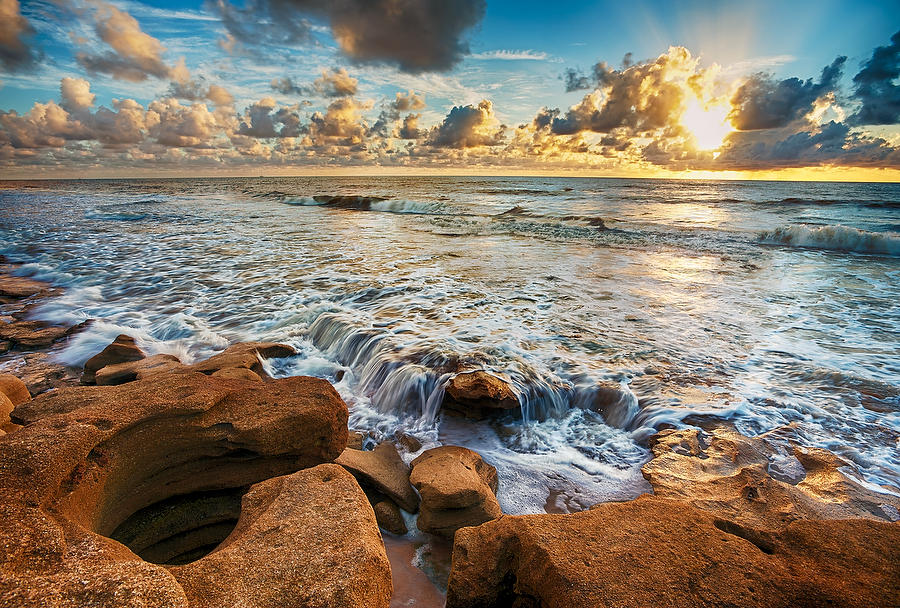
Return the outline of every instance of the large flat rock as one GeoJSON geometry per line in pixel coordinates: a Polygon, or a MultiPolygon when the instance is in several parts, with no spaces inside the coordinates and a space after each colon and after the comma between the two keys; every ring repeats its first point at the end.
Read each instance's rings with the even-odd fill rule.
{"type": "Polygon", "coordinates": [[[645,496],[631,502],[602,504],[589,511],[568,515],[505,516],[477,527],[463,528],[456,533],[446,608],[509,606],[552,608],[641,608],[653,606],[796,608],[830,606],[857,607],[900,606],[900,525],[869,520],[794,521],[775,536],[764,540],[754,531],[682,502],[645,496]]]}

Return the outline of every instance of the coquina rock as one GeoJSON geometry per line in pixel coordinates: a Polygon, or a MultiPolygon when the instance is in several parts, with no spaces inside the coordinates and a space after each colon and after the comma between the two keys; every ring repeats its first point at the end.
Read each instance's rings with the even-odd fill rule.
{"type": "Polygon", "coordinates": [[[511,385],[508,381],[497,376],[481,370],[460,373],[451,378],[446,385],[443,406],[446,410],[474,418],[481,418],[495,412],[519,408],[519,402],[516,394],[511,385]]]}
{"type": "Polygon", "coordinates": [[[410,480],[421,495],[421,511],[416,525],[420,530],[451,538],[459,528],[478,525],[501,516],[502,512],[495,495],[498,485],[496,469],[487,463],[474,451],[458,446],[443,446],[428,450],[414,460],[410,480]]]}
{"type": "Polygon", "coordinates": [[[348,448],[335,461],[349,471],[363,484],[391,498],[398,506],[411,513],[417,512],[419,507],[419,498],[410,482],[410,468],[404,463],[396,449],[391,443],[383,442],[372,451],[365,451],[348,448]]]}
{"type": "Polygon", "coordinates": [[[35,398],[14,410],[13,418],[30,425],[0,439],[0,606],[244,606],[249,607],[307,605],[309,597],[322,597],[322,606],[387,606],[390,579],[373,512],[353,479],[335,466],[309,470],[289,481],[270,479],[333,460],[343,451],[347,437],[347,407],[325,380],[302,377],[286,378],[263,383],[213,377],[193,372],[112,386],[64,388],[35,398]],[[367,580],[346,579],[355,567],[367,580]],[[242,504],[241,497],[251,485],[270,480],[254,488],[242,504]],[[305,527],[315,531],[319,540],[304,536],[305,527]]]}
{"type": "Polygon", "coordinates": [[[189,371],[188,366],[183,365],[176,356],[168,354],[158,354],[136,360],[107,365],[96,371],[95,376],[95,381],[97,385],[107,386],[123,384],[129,382],[189,371]]]}
{"type": "Polygon", "coordinates": [[[892,606],[900,605],[900,525],[863,519],[791,522],[774,538],[762,540],[756,531],[681,502],[645,495],[631,502],[602,504],[578,514],[509,516],[474,527],[464,528],[456,532],[446,608],[505,606],[552,608],[642,608],[649,606],[796,608],[831,606],[853,607],[892,606]]]}
{"type": "Polygon", "coordinates": [[[842,473],[841,467],[853,468],[849,464],[826,450],[795,447],[792,455],[780,455],[768,445],[765,436],[749,438],[726,426],[706,431],[697,429],[667,430],[654,435],[650,443],[654,458],[642,467],[642,472],[657,496],[684,500],[696,506],[744,525],[775,530],[797,519],[833,519],[861,517],[892,521],[899,519],[900,499],[893,495],[874,491],[842,473]]]}
{"type": "Polygon", "coordinates": [[[122,333],[99,353],[90,358],[85,364],[81,380],[83,384],[94,384],[96,372],[107,366],[144,359],[146,355],[137,345],[134,338],[122,333]]]}
{"type": "Polygon", "coordinates": [[[7,396],[13,406],[17,406],[31,400],[31,395],[26,385],[22,380],[15,376],[10,374],[0,374],[0,392],[7,396]]]}

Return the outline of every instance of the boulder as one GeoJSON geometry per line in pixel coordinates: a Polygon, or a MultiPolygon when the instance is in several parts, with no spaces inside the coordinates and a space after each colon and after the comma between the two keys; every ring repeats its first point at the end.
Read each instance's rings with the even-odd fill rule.
{"type": "Polygon", "coordinates": [[[445,394],[443,404],[444,408],[453,413],[459,413],[469,417],[480,418],[494,412],[519,408],[519,402],[517,396],[510,383],[506,380],[484,371],[479,370],[468,372],[460,373],[451,378],[445,387],[445,394]]]}
{"type": "Polygon", "coordinates": [[[652,437],[650,443],[654,458],[642,467],[642,472],[657,496],[683,500],[695,506],[744,525],[774,530],[798,519],[835,519],[861,517],[892,521],[897,518],[900,501],[895,495],[876,492],[845,475],[840,469],[851,465],[825,450],[794,447],[792,455],[779,454],[763,437],[748,438],[727,427],[718,427],[705,431],[697,429],[665,430],[652,437]]]}
{"type": "Polygon", "coordinates": [[[26,385],[22,380],[15,376],[10,374],[0,374],[0,392],[6,395],[14,407],[31,400],[31,396],[26,385]]]}
{"type": "Polygon", "coordinates": [[[211,374],[212,377],[239,379],[248,380],[256,382],[262,382],[262,378],[257,374],[249,369],[243,368],[225,368],[216,371],[211,374]]]}
{"type": "Polygon", "coordinates": [[[479,454],[466,448],[455,446],[442,446],[428,450],[414,460],[410,480],[421,496],[421,511],[417,524],[420,530],[451,538],[458,529],[467,526],[475,526],[501,516],[502,512],[495,495],[497,488],[497,475],[494,467],[484,462],[479,454]]]}
{"type": "Polygon", "coordinates": [[[0,392],[0,428],[5,434],[18,429],[19,427],[11,422],[9,415],[13,411],[14,407],[13,403],[6,394],[0,392]]]}
{"type": "Polygon", "coordinates": [[[212,374],[223,369],[247,369],[264,379],[269,379],[269,375],[265,371],[260,361],[260,357],[265,358],[281,358],[295,355],[296,351],[293,347],[284,344],[264,342],[248,342],[231,345],[224,351],[192,366],[194,370],[206,374],[212,374]]]}
{"type": "Polygon", "coordinates": [[[393,444],[385,442],[380,444],[372,451],[364,451],[347,448],[334,462],[343,466],[359,480],[363,487],[369,487],[389,497],[405,510],[413,514],[419,509],[419,498],[410,483],[410,469],[403,461],[393,444]]]}
{"type": "Polygon", "coordinates": [[[391,570],[375,517],[366,497],[352,476],[340,466],[323,464],[313,468],[257,483],[242,497],[240,517],[232,533],[217,549],[198,561],[169,569],[183,589],[192,608],[217,608],[225,606],[252,606],[280,608],[287,606],[359,607],[388,608],[392,593],[391,570]]]}
{"type": "Polygon", "coordinates": [[[682,502],[645,495],[631,502],[605,503],[578,514],[510,516],[456,532],[446,603],[447,608],[506,606],[554,608],[642,608],[646,606],[717,606],[775,608],[895,606],[900,598],[900,525],[868,520],[794,521],[769,543],[760,541],[755,531],[682,502]]]}
{"type": "Polygon", "coordinates": [[[379,527],[397,535],[405,535],[408,531],[405,521],[399,508],[395,502],[385,496],[378,500],[373,502],[373,508],[377,522],[379,527]]]}
{"type": "Polygon", "coordinates": [[[188,367],[183,365],[177,357],[167,354],[159,354],[133,361],[104,366],[95,373],[95,384],[106,386],[123,384],[129,382],[157,377],[164,375],[187,371],[188,367]]]}
{"type": "MultiPolygon", "coordinates": [[[[110,386],[82,386],[60,389],[18,406],[12,417],[29,425],[0,439],[0,597],[7,606],[150,606],[235,605],[218,603],[227,584],[246,607],[298,605],[316,588],[298,588],[294,581],[300,575],[293,552],[309,538],[261,546],[290,519],[308,498],[315,509],[325,509],[321,495],[342,497],[322,517],[334,528],[327,537],[319,524],[299,519],[297,526],[311,525],[335,553],[321,553],[373,573],[380,558],[371,538],[378,536],[373,514],[357,489],[349,490],[352,480],[333,467],[319,474],[321,484],[296,498],[310,478],[282,484],[292,492],[282,500],[273,486],[266,486],[246,516],[241,512],[242,529],[234,531],[235,503],[252,484],[333,460],[345,448],[348,410],[336,391],[324,380],[301,376],[264,383],[210,377],[199,373],[186,373],[110,386]],[[148,559],[194,563],[228,537],[222,551],[234,545],[244,557],[231,556],[184,577],[148,559]],[[345,530],[333,518],[335,509],[355,511],[344,519],[352,528],[345,530]],[[291,564],[292,575],[274,574],[280,564],[291,564]],[[354,537],[362,533],[366,552],[354,537]],[[326,477],[339,480],[335,486],[327,483],[326,477]],[[219,567],[223,577],[210,578],[219,567]],[[134,542],[134,551],[122,542],[134,542]]],[[[323,577],[323,594],[337,588],[334,579],[323,577]]],[[[355,581],[363,589],[382,584],[377,582],[355,581]]],[[[380,587],[371,604],[382,605],[380,587]]]]}
{"type": "Polygon", "coordinates": [[[87,360],[84,365],[84,370],[81,379],[82,384],[94,384],[96,372],[107,366],[144,359],[146,355],[136,344],[134,338],[122,333],[110,344],[105,347],[101,352],[87,360]]]}

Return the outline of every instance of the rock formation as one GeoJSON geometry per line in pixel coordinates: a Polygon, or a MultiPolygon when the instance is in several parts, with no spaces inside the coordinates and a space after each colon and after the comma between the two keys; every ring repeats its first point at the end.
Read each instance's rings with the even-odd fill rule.
{"type": "Polygon", "coordinates": [[[190,372],[113,386],[63,388],[18,406],[12,418],[30,425],[0,439],[0,547],[0,604],[22,606],[74,605],[119,606],[125,603],[158,606],[218,605],[225,586],[247,606],[285,606],[317,593],[334,593],[334,606],[387,605],[384,586],[391,575],[382,562],[383,550],[372,544],[378,536],[373,513],[351,478],[333,467],[315,474],[325,486],[302,489],[305,481],[271,482],[250,499],[254,508],[241,515],[246,525],[228,536],[234,523],[236,501],[251,484],[335,459],[343,450],[347,437],[347,408],[325,380],[304,377],[286,378],[264,383],[218,378],[190,372]],[[323,496],[335,501],[323,526],[333,526],[331,536],[321,536],[328,549],[307,538],[261,548],[257,539],[281,532],[273,522],[296,511],[307,513],[304,500],[324,510],[323,496]],[[385,575],[353,583],[369,596],[362,602],[333,577],[317,576],[303,589],[293,583],[301,573],[289,577],[276,573],[279,564],[296,564],[298,556],[318,554],[343,577],[352,567],[385,575]],[[176,563],[199,557],[226,537],[228,554],[187,572],[183,588],[176,568],[169,570],[142,559],[114,537],[133,542],[140,554],[162,556],[176,563]],[[231,579],[213,576],[214,572],[236,572],[235,563],[242,567],[231,579]],[[333,511],[354,511],[338,519],[333,511]],[[285,498],[275,486],[290,492],[285,498]]]}
{"type": "Polygon", "coordinates": [[[475,526],[499,517],[502,513],[495,495],[497,488],[497,475],[494,467],[484,462],[479,454],[466,448],[455,446],[443,446],[428,450],[414,460],[410,480],[421,495],[421,511],[417,524],[420,530],[451,538],[458,529],[467,526],[475,526]]]}
{"type": "Polygon", "coordinates": [[[753,530],[681,502],[646,495],[626,503],[602,503],[589,511],[568,515],[505,516],[477,527],[463,528],[456,533],[446,608],[505,606],[560,608],[642,608],[646,606],[715,606],[785,608],[832,606],[854,607],[895,606],[900,600],[900,525],[869,520],[797,521],[789,524],[769,542],[761,542],[753,530]]]}
{"type": "Polygon", "coordinates": [[[481,418],[495,412],[519,408],[519,402],[516,394],[509,382],[497,376],[483,371],[479,370],[460,373],[451,378],[445,388],[445,394],[443,405],[445,410],[474,418],[481,418]]]}
{"type": "Polygon", "coordinates": [[[347,448],[335,461],[353,474],[365,488],[369,487],[392,499],[401,508],[411,513],[418,512],[420,499],[410,483],[410,469],[403,461],[394,446],[387,442],[379,444],[373,451],[364,451],[347,448]]]}
{"type": "Polygon", "coordinates": [[[698,507],[742,524],[758,528],[775,529],[797,519],[831,519],[863,517],[892,521],[899,518],[900,500],[895,496],[870,490],[841,472],[840,468],[851,466],[827,450],[795,447],[791,456],[780,456],[767,443],[765,437],[749,438],[729,428],[719,427],[707,431],[692,429],[662,431],[650,440],[654,458],[643,466],[642,471],[657,496],[684,500],[698,507]]]}
{"type": "Polygon", "coordinates": [[[107,366],[140,360],[146,356],[136,344],[134,338],[127,335],[121,334],[100,352],[89,359],[85,362],[81,379],[82,384],[94,384],[96,372],[107,366]]]}

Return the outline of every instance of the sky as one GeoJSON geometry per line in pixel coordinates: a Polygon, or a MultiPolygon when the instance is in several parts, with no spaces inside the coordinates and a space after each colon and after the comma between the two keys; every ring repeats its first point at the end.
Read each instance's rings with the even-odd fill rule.
{"type": "Polygon", "coordinates": [[[0,0],[0,167],[4,178],[211,175],[405,174],[558,175],[900,181],[900,7],[894,2],[793,1],[565,2],[470,0],[211,0],[177,3],[163,0],[0,0]]]}

